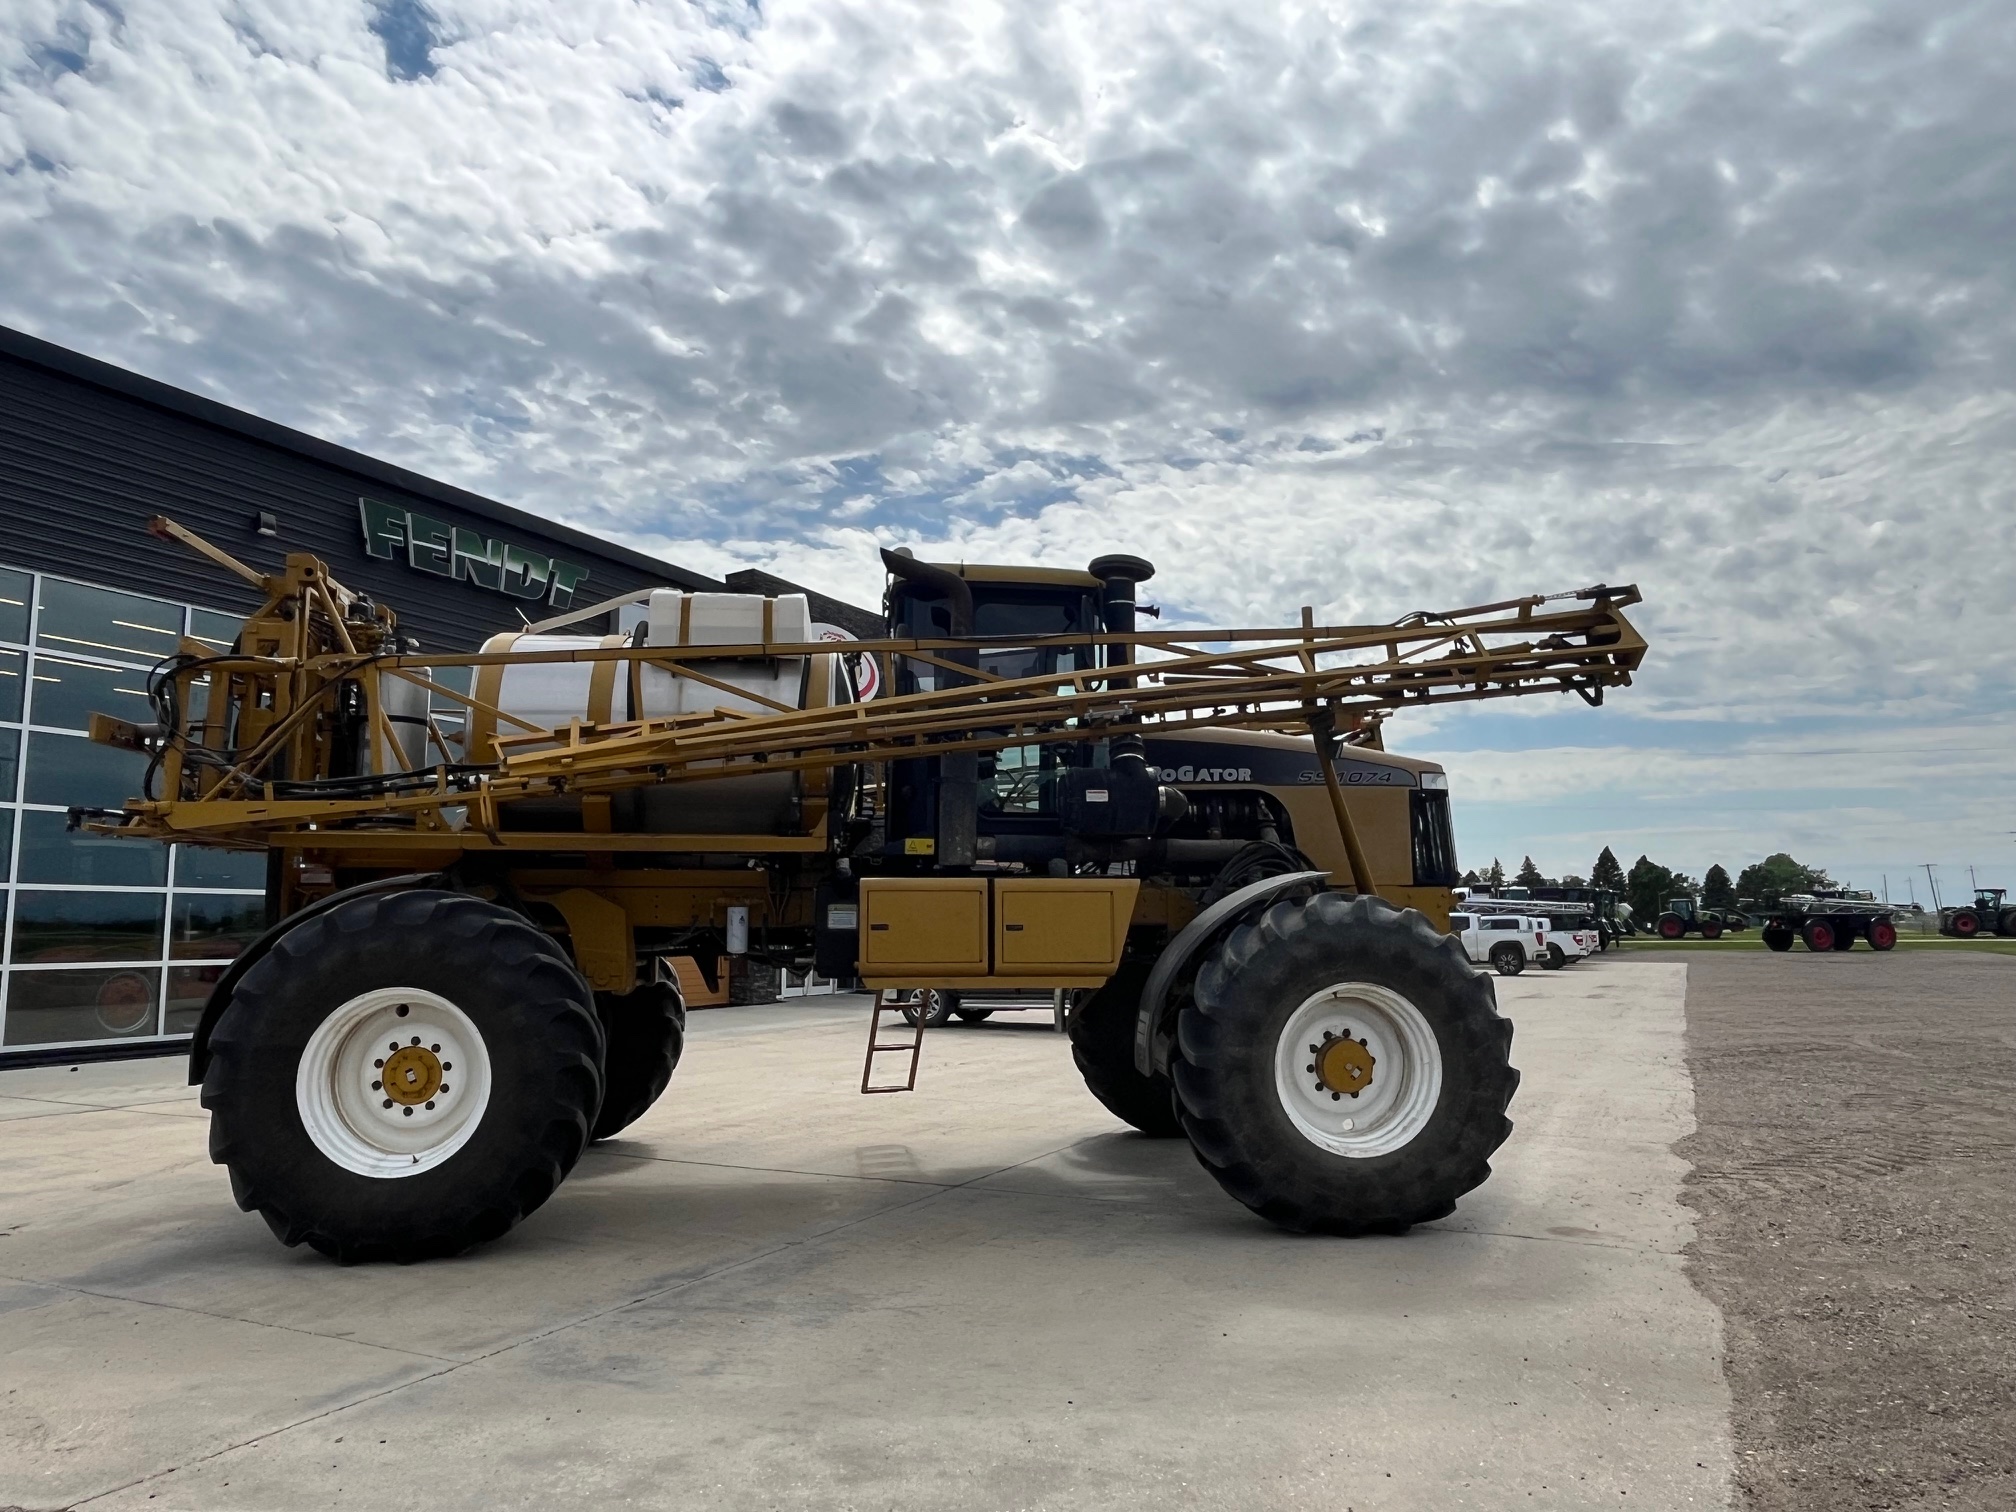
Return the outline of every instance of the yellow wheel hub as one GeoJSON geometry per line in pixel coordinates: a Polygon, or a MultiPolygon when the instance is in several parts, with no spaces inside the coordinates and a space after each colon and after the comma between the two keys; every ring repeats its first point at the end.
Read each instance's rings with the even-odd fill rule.
{"type": "Polygon", "coordinates": [[[1326,1032],[1324,1040],[1315,1050],[1314,1068],[1321,1086],[1335,1095],[1356,1096],[1372,1084],[1375,1060],[1362,1041],[1346,1037],[1332,1037],[1326,1032]]]}
{"type": "Polygon", "coordinates": [[[424,1104],[435,1097],[441,1087],[443,1076],[443,1063],[430,1048],[417,1044],[393,1048],[385,1058],[378,1074],[384,1095],[396,1103],[411,1106],[424,1104]]]}

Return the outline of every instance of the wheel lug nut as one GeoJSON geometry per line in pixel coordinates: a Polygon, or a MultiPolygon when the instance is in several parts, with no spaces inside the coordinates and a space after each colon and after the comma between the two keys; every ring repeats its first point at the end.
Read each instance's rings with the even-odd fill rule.
{"type": "Polygon", "coordinates": [[[452,1062],[443,1061],[442,1065],[442,1069],[444,1072],[453,1070],[452,1062]]]}
{"type": "Polygon", "coordinates": [[[448,1084],[444,1082],[440,1086],[439,1090],[442,1094],[446,1094],[451,1090],[448,1084]]]}
{"type": "Polygon", "coordinates": [[[413,1046],[418,1046],[421,1042],[419,1036],[415,1036],[411,1038],[410,1044],[413,1046]]]}
{"type": "Polygon", "coordinates": [[[424,1105],[426,1109],[430,1111],[434,1109],[436,1104],[431,1100],[424,1105]]]}
{"type": "Polygon", "coordinates": [[[410,1117],[413,1113],[413,1108],[409,1105],[402,1110],[404,1116],[410,1117]]]}
{"type": "Polygon", "coordinates": [[[380,1058],[374,1060],[374,1068],[382,1069],[384,1065],[384,1060],[380,1058]]]}
{"type": "Polygon", "coordinates": [[[388,1110],[393,1107],[393,1100],[387,1097],[383,1102],[382,1106],[388,1110]]]}
{"type": "Polygon", "coordinates": [[[437,1043],[430,1046],[431,1052],[438,1054],[442,1047],[437,1043]]]}
{"type": "Polygon", "coordinates": [[[372,1090],[382,1090],[382,1080],[374,1080],[372,1084],[372,1090]]]}

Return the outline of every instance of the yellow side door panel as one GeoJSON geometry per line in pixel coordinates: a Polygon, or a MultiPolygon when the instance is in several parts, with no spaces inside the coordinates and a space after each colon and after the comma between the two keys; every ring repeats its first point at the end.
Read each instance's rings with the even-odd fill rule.
{"type": "Polygon", "coordinates": [[[1118,965],[1139,887],[1137,878],[1000,878],[995,880],[994,939],[994,972],[1001,977],[1021,977],[1059,973],[1109,974],[1118,965]]]}
{"type": "Polygon", "coordinates": [[[863,978],[922,974],[943,977],[987,975],[989,962],[989,899],[987,878],[865,878],[860,885],[860,967],[863,978]]]}

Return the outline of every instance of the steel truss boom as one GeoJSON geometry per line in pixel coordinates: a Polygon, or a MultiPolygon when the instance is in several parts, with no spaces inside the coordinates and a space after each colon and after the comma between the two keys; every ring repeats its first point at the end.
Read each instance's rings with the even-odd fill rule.
{"type": "MultiPolygon", "coordinates": [[[[1629,685],[1647,646],[1622,611],[1641,600],[1635,586],[1602,587],[1409,616],[1387,625],[1316,626],[1308,609],[1296,628],[1148,629],[1040,637],[985,636],[663,647],[611,646],[430,656],[399,652],[390,616],[332,582],[322,564],[304,556],[264,582],[270,601],[255,619],[287,625],[295,655],[191,655],[156,676],[179,678],[169,710],[189,708],[194,678],[214,689],[279,689],[261,740],[225,751],[197,715],[153,731],[96,717],[95,738],[150,752],[166,782],[161,799],[135,800],[92,827],[158,837],[266,844],[282,834],[399,824],[497,834],[497,809],[515,800],[877,762],[1211,728],[1345,731],[1398,708],[1558,692],[1599,704],[1607,687],[1629,685]],[[668,717],[545,728],[438,681],[444,669],[612,661],[649,667],[749,700],[718,676],[727,661],[872,655],[892,688],[899,662],[943,684],[924,692],[819,707],[715,710],[668,717]],[[349,688],[377,687],[384,677],[416,683],[494,723],[495,760],[455,760],[436,730],[443,762],[385,776],[281,780],[303,772],[304,731],[349,688]],[[980,670],[982,656],[1093,646],[1126,649],[1127,660],[1104,667],[1008,679],[980,670]],[[360,632],[359,603],[380,618],[360,632]]],[[[372,734],[391,734],[373,691],[366,708],[372,734]]]]}

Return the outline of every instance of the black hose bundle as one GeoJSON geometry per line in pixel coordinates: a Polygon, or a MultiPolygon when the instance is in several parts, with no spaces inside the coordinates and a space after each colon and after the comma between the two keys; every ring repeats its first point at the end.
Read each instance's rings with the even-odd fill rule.
{"type": "Polygon", "coordinates": [[[1200,907],[1207,907],[1243,887],[1265,878],[1321,869],[1295,847],[1278,841],[1256,840],[1244,846],[1225,862],[1200,900],[1200,907]]]}
{"type": "MultiPolygon", "coordinates": [[[[185,765],[222,772],[237,768],[241,752],[234,748],[218,749],[190,740],[184,732],[179,678],[237,657],[177,654],[161,661],[148,676],[147,695],[159,732],[143,782],[143,797],[156,801],[155,783],[164,755],[172,748],[181,754],[185,765]]],[[[309,779],[257,781],[260,796],[270,799],[386,796],[435,790],[442,782],[453,791],[470,789],[489,768],[478,764],[452,763],[406,772],[309,779]]]]}

